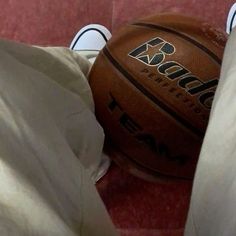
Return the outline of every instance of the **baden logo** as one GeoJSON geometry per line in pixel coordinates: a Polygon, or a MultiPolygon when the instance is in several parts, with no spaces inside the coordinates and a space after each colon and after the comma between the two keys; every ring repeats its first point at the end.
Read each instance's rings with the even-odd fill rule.
{"type": "Polygon", "coordinates": [[[163,38],[156,37],[146,42],[140,46],[131,51],[128,55],[133,58],[147,65],[147,66],[156,67],[158,72],[166,78],[171,81],[178,80],[178,86],[186,91],[191,96],[197,95],[199,101],[201,105],[210,110],[214,95],[214,91],[211,90],[216,87],[219,79],[215,78],[206,82],[202,81],[189,70],[179,63],[175,61],[169,61],[165,60],[167,56],[169,56],[175,53],[176,49],[174,45],[162,39],[163,38]]]}
{"type": "Polygon", "coordinates": [[[147,42],[130,52],[129,55],[130,56],[139,60],[147,65],[152,66],[156,66],[164,61],[166,55],[170,55],[174,53],[175,51],[175,47],[171,44],[167,42],[160,38],[155,38],[147,42]]]}

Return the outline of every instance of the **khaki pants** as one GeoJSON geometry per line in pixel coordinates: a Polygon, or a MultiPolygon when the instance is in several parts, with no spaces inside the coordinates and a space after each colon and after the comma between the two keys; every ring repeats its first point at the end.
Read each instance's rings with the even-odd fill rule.
{"type": "Polygon", "coordinates": [[[185,232],[185,236],[232,236],[236,235],[236,30],[234,30],[228,40],[224,56],[220,80],[214,100],[209,123],[202,148],[195,176],[189,213],[185,232]]]}
{"type": "Polygon", "coordinates": [[[117,234],[102,202],[94,186],[94,181],[99,173],[99,167],[103,156],[102,152],[104,137],[103,131],[94,115],[94,105],[90,89],[86,77],[91,66],[88,61],[66,48],[48,48],[32,47],[7,41],[1,40],[0,45],[0,171],[0,235],[19,236],[79,236],[112,236],[117,234]]]}

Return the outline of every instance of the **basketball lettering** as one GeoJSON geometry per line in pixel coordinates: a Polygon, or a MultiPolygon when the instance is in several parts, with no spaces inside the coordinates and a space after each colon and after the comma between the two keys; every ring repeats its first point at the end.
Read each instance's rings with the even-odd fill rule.
{"type": "Polygon", "coordinates": [[[176,14],[162,14],[142,19],[123,27],[120,31],[116,32],[100,52],[90,72],[89,83],[94,97],[96,117],[104,129],[106,139],[109,144],[110,156],[116,163],[129,172],[139,177],[149,180],[158,179],[160,176],[189,179],[193,178],[208,120],[213,99],[218,82],[226,38],[224,34],[198,19],[176,14]]]}
{"type": "Polygon", "coordinates": [[[175,52],[175,48],[173,45],[158,37],[155,38],[150,40],[151,41],[146,42],[140,46],[129,53],[129,57],[130,56],[139,60],[143,63],[144,63],[150,66],[156,66],[165,60],[165,56],[173,54],[175,52]],[[148,53],[149,48],[158,46],[159,45],[160,47],[152,58],[150,56],[148,53]]]}
{"type": "Polygon", "coordinates": [[[118,110],[119,117],[119,121],[122,127],[127,131],[133,135],[134,139],[135,139],[141,143],[145,144],[151,151],[155,153],[157,158],[163,157],[167,159],[169,161],[176,162],[181,165],[185,164],[188,159],[189,158],[187,158],[183,156],[177,156],[171,155],[169,148],[164,144],[159,143],[153,135],[151,134],[146,133],[142,132],[142,127],[135,122],[121,107],[117,102],[113,95],[109,94],[111,99],[108,105],[108,107],[112,113],[118,110]]]}
{"type": "Polygon", "coordinates": [[[192,74],[190,70],[186,69],[183,65],[175,61],[167,61],[163,62],[166,56],[172,54],[176,52],[174,45],[158,37],[146,42],[137,48],[131,51],[128,55],[136,59],[149,66],[157,66],[157,71],[161,74],[163,74],[166,78],[170,80],[174,80],[178,79],[178,85],[191,95],[199,94],[198,99],[201,105],[207,109],[211,109],[211,103],[214,96],[214,92],[208,92],[207,90],[211,89],[216,87],[218,83],[218,79],[211,80],[205,83],[201,81],[198,77],[192,74]],[[160,49],[159,48],[153,57],[148,54],[148,48],[158,45],[162,45],[160,49]],[[187,86],[193,84],[193,81],[195,86],[197,81],[199,85],[192,87],[188,88],[187,86]]]}

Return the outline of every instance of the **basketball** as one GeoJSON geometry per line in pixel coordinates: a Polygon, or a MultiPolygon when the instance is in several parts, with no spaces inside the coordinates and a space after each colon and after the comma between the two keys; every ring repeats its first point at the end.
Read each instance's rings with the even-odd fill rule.
{"type": "Polygon", "coordinates": [[[222,59],[226,38],[225,34],[208,24],[197,19],[175,14],[161,14],[135,21],[124,27],[112,37],[100,52],[90,72],[89,81],[94,98],[97,119],[104,129],[106,136],[106,143],[113,152],[111,156],[118,165],[137,176],[150,180],[154,180],[162,176],[186,179],[192,179],[194,174],[204,136],[208,122],[212,102],[219,78],[222,59]]]}

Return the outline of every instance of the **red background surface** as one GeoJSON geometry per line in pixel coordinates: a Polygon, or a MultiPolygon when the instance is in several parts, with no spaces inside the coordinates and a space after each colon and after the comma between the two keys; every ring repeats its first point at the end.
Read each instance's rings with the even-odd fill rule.
{"type": "Polygon", "coordinates": [[[104,25],[114,33],[120,27],[126,23],[135,19],[152,14],[156,14],[160,12],[177,12],[186,14],[203,19],[216,26],[224,29],[227,16],[230,7],[234,1],[230,0],[220,1],[222,0],[180,0],[178,1],[168,0],[102,0],[98,1],[94,0],[16,0],[0,0],[0,36],[3,38],[13,39],[18,41],[41,45],[59,45],[68,46],[75,33],[83,26],[90,23],[99,23],[104,25]]]}

